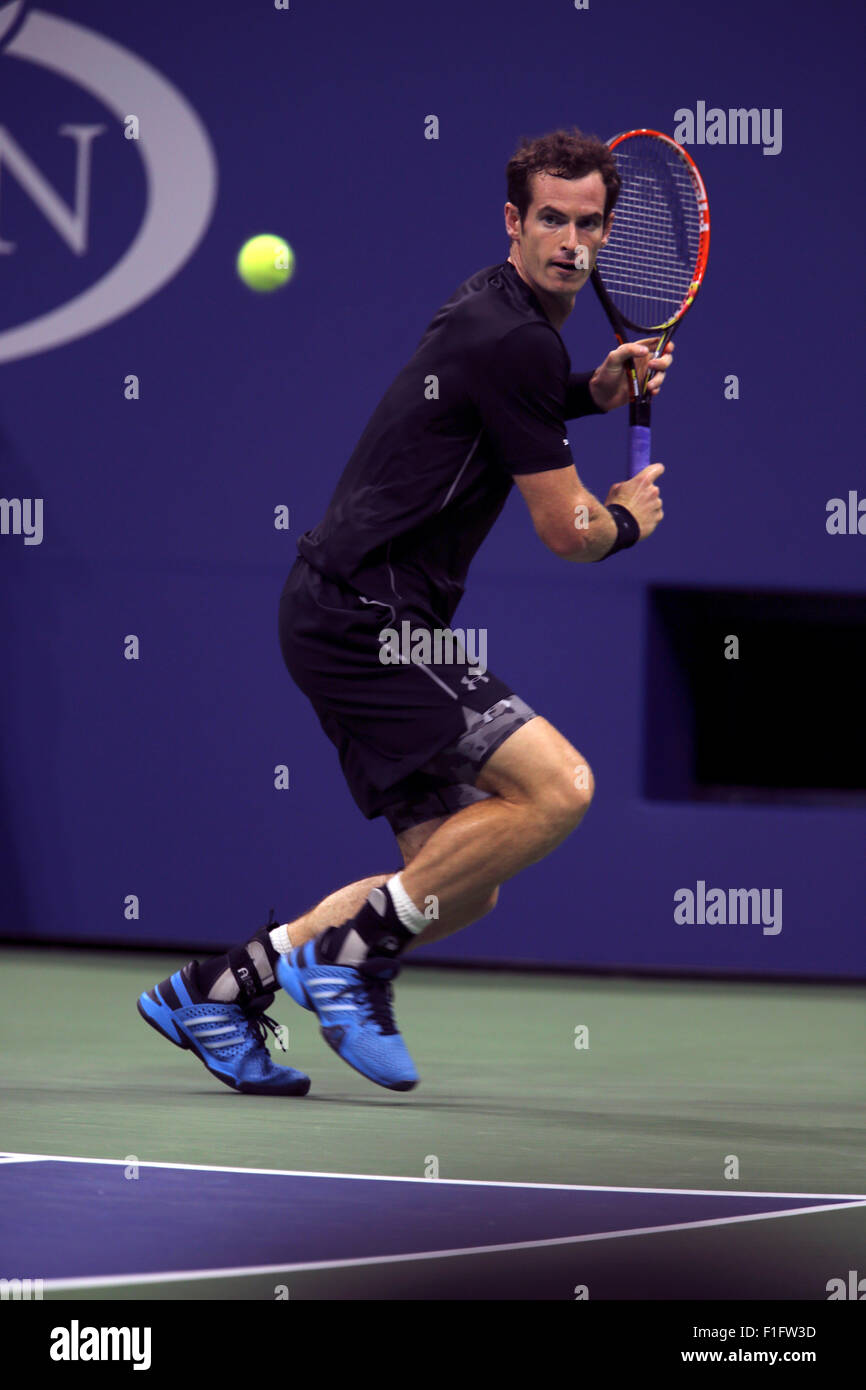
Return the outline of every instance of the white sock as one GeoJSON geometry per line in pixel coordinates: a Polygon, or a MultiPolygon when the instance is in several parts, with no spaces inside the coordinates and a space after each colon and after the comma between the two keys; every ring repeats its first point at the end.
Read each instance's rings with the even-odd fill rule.
{"type": "Polygon", "coordinates": [[[420,933],[428,924],[428,920],[420,910],[416,907],[403,886],[400,873],[389,879],[385,886],[389,893],[398,918],[402,925],[414,934],[420,933]]]}
{"type": "Polygon", "coordinates": [[[283,924],[272,929],[269,934],[271,943],[275,950],[280,954],[288,954],[294,949],[288,933],[288,924],[283,924]]]}

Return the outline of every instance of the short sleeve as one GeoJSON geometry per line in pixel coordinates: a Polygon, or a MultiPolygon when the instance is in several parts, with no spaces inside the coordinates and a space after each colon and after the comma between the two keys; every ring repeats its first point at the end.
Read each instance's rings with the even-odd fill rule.
{"type": "Polygon", "coordinates": [[[565,406],[565,419],[572,419],[594,414],[602,414],[607,413],[596,404],[589,390],[589,382],[594,373],[570,373],[567,384],[565,406]]]}
{"type": "Polygon", "coordinates": [[[573,460],[564,422],[569,366],[564,348],[554,333],[541,323],[527,323],[513,329],[497,342],[485,359],[477,389],[479,411],[484,432],[499,462],[510,474],[524,474],[572,466],[573,460]]]}

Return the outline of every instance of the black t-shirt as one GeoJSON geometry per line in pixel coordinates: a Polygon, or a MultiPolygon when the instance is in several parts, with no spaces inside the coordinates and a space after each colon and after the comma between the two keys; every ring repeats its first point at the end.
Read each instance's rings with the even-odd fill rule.
{"type": "Polygon", "coordinates": [[[587,390],[588,375],[571,374],[567,349],[534,294],[509,261],[481,270],[463,283],[435,315],[415,352],[378,404],[338,483],[323,520],[297,542],[300,554],[319,571],[372,600],[392,604],[396,597],[420,601],[447,624],[463,594],[469,563],[503,508],[515,476],[571,466],[573,462],[564,420],[598,411],[587,390]]]}

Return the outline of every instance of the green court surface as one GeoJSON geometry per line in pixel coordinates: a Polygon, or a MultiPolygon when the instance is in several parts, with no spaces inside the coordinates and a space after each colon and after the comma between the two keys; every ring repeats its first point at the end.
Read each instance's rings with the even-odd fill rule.
{"type": "MultiPolygon", "coordinates": [[[[825,1195],[866,1195],[862,1113],[866,989],[854,987],[677,981],[457,971],[407,966],[396,987],[396,1016],[422,1077],[410,1095],[382,1091],[348,1068],[320,1039],[315,1019],[280,993],[268,1013],[289,1028],[288,1063],[312,1075],[307,1098],[243,1097],[214,1081],[197,1060],[160,1039],[136,1013],[136,996],[185,962],[186,956],[7,948],[1,953],[2,1111],[0,1146],[4,1152],[327,1173],[426,1178],[437,1164],[439,1178],[614,1188],[825,1195]]],[[[856,1268],[866,1275],[866,1206],[693,1228],[525,1249],[291,1272],[291,1298],[573,1298],[577,1283],[589,1284],[593,1297],[716,1297],[825,1299],[825,1281],[856,1268]]],[[[271,1273],[76,1291],[75,1297],[271,1298],[275,1281],[271,1273]]]]}

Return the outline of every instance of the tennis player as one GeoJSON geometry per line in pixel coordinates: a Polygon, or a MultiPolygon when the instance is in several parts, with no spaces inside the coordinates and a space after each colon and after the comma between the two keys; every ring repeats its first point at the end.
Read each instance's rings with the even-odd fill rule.
{"type": "Polygon", "coordinates": [[[269,924],[228,954],[202,964],[194,961],[140,997],[139,1010],[165,1037],[195,1053],[216,1078],[243,1092],[304,1094],[311,1082],[300,1072],[273,1064],[266,1047],[267,1009],[278,986],[317,1015],[326,1041],[349,1064],[378,1085],[402,1092],[413,1088],[419,1076],[394,1020],[392,988],[403,952],[459,931],[493,909],[501,884],[551,852],[578,826],[590,804],[595,784],[583,754],[516,691],[448,636],[471,561],[517,483],[541,543],[567,563],[599,562],[651,535],[662,518],[658,463],[613,486],[603,504],[583,485],[575,467],[565,421],[613,410],[629,399],[625,362],[632,357],[655,396],[672,361],[672,346],[654,358],[655,338],[619,345],[592,373],[574,374],[560,331],[611,232],[620,179],[607,145],[574,129],[523,142],[508,164],[505,228],[511,246],[508,259],[472,274],[435,314],[413,355],[378,404],[340,479],[322,522],[303,536],[279,606],[279,633],[285,664],[335,745],[349,789],[365,818],[385,816],[396,837],[404,867],[344,886],[295,921],[269,924]]]}

